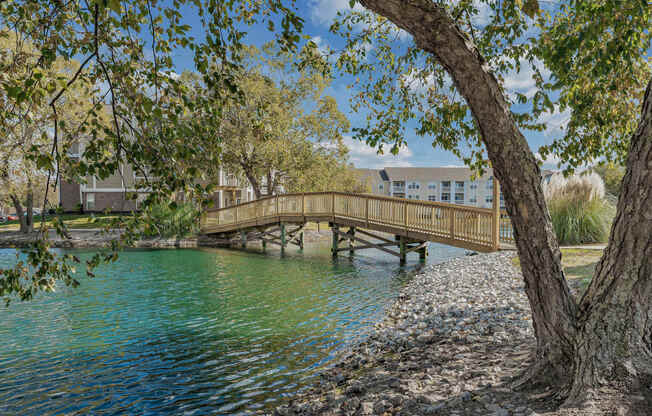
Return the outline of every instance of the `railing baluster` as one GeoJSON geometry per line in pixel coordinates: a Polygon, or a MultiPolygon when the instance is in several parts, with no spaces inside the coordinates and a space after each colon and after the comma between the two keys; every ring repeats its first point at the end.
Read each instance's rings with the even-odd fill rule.
{"type": "Polygon", "coordinates": [[[382,225],[394,228],[396,234],[406,234],[411,231],[422,233],[426,235],[444,237],[458,241],[460,245],[469,244],[473,247],[480,246],[488,250],[498,248],[500,243],[513,243],[513,233],[510,219],[499,210],[500,195],[498,185],[494,184],[494,204],[491,209],[462,206],[457,206],[445,203],[399,199],[389,197],[331,192],[278,195],[229,207],[204,211],[199,219],[201,229],[211,232],[215,230],[226,230],[253,221],[259,224],[264,224],[264,219],[285,214],[292,217],[323,216],[335,217],[338,215],[358,220],[367,228],[382,225]]]}

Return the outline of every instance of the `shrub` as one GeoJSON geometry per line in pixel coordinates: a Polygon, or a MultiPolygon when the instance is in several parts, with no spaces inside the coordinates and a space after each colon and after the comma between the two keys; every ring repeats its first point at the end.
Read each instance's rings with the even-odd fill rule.
{"type": "Polygon", "coordinates": [[[605,197],[605,188],[602,179],[595,173],[588,173],[565,178],[559,174],[553,175],[548,183],[544,183],[544,194],[546,198],[554,229],[560,244],[582,244],[603,242],[607,240],[611,223],[616,209],[605,197]]]}
{"type": "Polygon", "coordinates": [[[192,204],[186,203],[178,205],[175,203],[166,204],[162,203],[151,207],[147,216],[147,223],[145,227],[145,231],[146,235],[154,237],[183,237],[197,232],[199,228],[198,224],[199,212],[192,204]]]}

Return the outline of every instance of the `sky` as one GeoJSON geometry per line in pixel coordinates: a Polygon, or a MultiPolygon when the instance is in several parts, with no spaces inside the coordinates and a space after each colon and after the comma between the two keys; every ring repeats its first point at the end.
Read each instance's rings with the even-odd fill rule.
{"type": "MultiPolygon", "coordinates": [[[[363,141],[354,140],[350,134],[345,135],[344,141],[350,151],[350,159],[356,167],[367,168],[379,168],[393,166],[463,166],[463,162],[451,152],[438,148],[433,148],[431,138],[417,136],[412,129],[407,129],[406,134],[407,147],[402,149],[397,156],[390,153],[380,155],[363,141]]],[[[298,0],[298,15],[304,19],[303,34],[308,36],[321,48],[338,48],[344,43],[340,37],[329,32],[329,28],[338,13],[350,10],[349,0],[298,0]]],[[[540,146],[549,144],[557,137],[562,135],[569,118],[568,112],[544,113],[539,120],[547,123],[547,129],[543,132],[523,131],[533,152],[537,153],[540,146]]],[[[349,104],[351,90],[346,87],[353,82],[350,76],[337,74],[327,93],[336,99],[340,108],[348,117],[353,127],[364,127],[366,114],[353,112],[349,104]]],[[[524,68],[519,72],[509,73],[505,79],[505,87],[508,94],[516,90],[530,97],[536,90],[531,68],[524,68]]],[[[271,33],[264,27],[251,27],[246,42],[259,46],[271,39],[271,33]]],[[[186,50],[173,54],[178,70],[192,69],[192,54],[186,50]]],[[[480,7],[480,14],[475,17],[476,23],[481,24],[489,18],[490,9],[480,7]]],[[[555,168],[558,160],[552,157],[544,162],[543,168],[555,168]]],[[[202,37],[201,26],[198,21],[192,24],[195,36],[202,37]]],[[[403,32],[398,42],[411,42],[409,34],[403,32]]],[[[519,112],[522,108],[515,107],[519,112]]]]}

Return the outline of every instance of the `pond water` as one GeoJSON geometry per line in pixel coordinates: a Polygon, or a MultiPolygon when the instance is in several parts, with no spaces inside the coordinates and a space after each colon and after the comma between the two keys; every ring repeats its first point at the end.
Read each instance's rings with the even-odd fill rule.
{"type": "MultiPolygon", "coordinates": [[[[315,373],[337,355],[337,351],[364,337],[419,265],[415,260],[400,268],[396,258],[371,251],[333,260],[325,246],[309,246],[303,253],[290,251],[283,259],[276,251],[261,252],[212,249],[164,250],[136,250],[123,252],[116,263],[101,267],[95,279],[84,279],[77,289],[62,288],[26,303],[14,302],[7,308],[0,306],[0,415],[103,414],[243,414],[270,409],[314,380],[315,373]]],[[[428,262],[437,262],[463,254],[463,250],[432,244],[428,262]]],[[[0,250],[0,269],[15,262],[16,250],[0,250]]],[[[82,258],[90,252],[76,251],[82,258]]]]}

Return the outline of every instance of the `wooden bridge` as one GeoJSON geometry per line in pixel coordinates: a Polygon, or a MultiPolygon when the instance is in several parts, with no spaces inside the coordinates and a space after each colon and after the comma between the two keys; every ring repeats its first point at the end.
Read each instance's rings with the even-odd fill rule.
{"type": "Polygon", "coordinates": [[[498,251],[502,244],[513,244],[510,219],[499,208],[499,190],[496,183],[493,199],[493,208],[482,208],[453,204],[388,197],[366,194],[352,194],[337,192],[290,194],[277,195],[225,208],[205,210],[201,218],[201,234],[210,235],[225,244],[238,244],[244,247],[248,241],[260,240],[264,248],[268,243],[279,245],[282,251],[291,243],[303,249],[303,229],[307,222],[328,222],[332,230],[332,252],[335,257],[339,251],[353,252],[360,249],[375,248],[396,256],[404,263],[409,252],[418,252],[421,259],[425,259],[427,242],[435,242],[482,252],[498,251]],[[348,247],[340,247],[340,243],[348,241],[348,247]],[[387,248],[393,246],[399,250],[387,248]]]}

